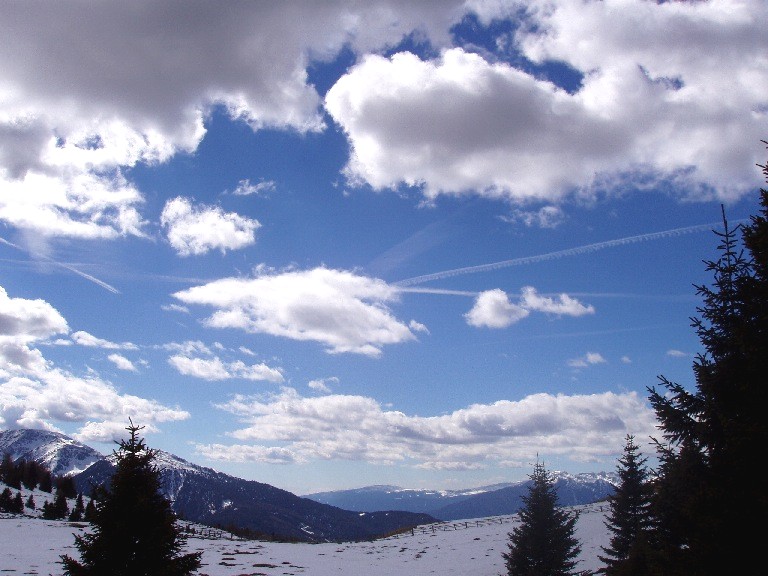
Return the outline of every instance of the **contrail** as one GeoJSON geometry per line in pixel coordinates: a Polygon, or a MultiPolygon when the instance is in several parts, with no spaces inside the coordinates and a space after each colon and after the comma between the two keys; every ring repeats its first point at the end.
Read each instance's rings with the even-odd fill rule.
{"type": "MultiPolygon", "coordinates": [[[[470,274],[491,271],[513,266],[538,263],[561,258],[589,253],[608,248],[671,237],[679,236],[696,232],[709,231],[722,223],[715,223],[690,226],[657,232],[643,234],[590,244],[558,251],[537,255],[507,260],[481,265],[452,269],[406,279],[393,283],[395,286],[406,287],[465,274],[470,274]]],[[[737,224],[748,222],[748,218],[732,221],[737,224]]]]}
{"type": "MultiPolygon", "coordinates": [[[[85,279],[94,283],[112,293],[116,294],[120,294],[120,291],[116,288],[105,282],[95,277],[66,264],[61,263],[41,254],[33,253],[32,255],[47,262],[63,268],[85,279]]],[[[27,252],[23,248],[1,237],[0,238],[0,243],[4,244],[23,252],[27,252]]]]}

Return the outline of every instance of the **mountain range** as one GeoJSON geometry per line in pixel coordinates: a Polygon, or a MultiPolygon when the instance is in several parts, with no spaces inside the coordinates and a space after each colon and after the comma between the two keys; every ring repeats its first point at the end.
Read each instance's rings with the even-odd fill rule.
{"type": "MultiPolygon", "coordinates": [[[[371,539],[416,525],[442,520],[466,519],[515,513],[522,505],[522,496],[527,494],[529,481],[501,484],[466,490],[445,491],[404,489],[396,486],[374,486],[352,490],[316,493],[302,497],[267,484],[238,478],[187,461],[165,451],[157,451],[156,465],[160,473],[162,490],[180,517],[200,523],[253,533],[277,539],[308,541],[350,541],[371,539]]],[[[33,460],[49,468],[53,474],[72,477],[78,490],[88,495],[95,485],[108,484],[114,469],[113,458],[62,434],[44,430],[21,429],[0,431],[0,456],[9,453],[12,459],[33,460]]],[[[603,499],[612,492],[618,479],[615,473],[573,474],[552,472],[561,505],[587,504],[603,499]]]]}
{"type": "MultiPolygon", "coordinates": [[[[521,482],[499,484],[463,490],[416,490],[387,485],[370,486],[357,489],[315,493],[305,496],[319,502],[358,512],[394,509],[428,514],[445,521],[514,514],[523,505],[522,497],[528,493],[530,479],[521,482]]],[[[620,479],[616,473],[589,473],[571,474],[559,471],[551,471],[559,503],[563,506],[586,504],[603,500],[614,491],[620,479]]]]}

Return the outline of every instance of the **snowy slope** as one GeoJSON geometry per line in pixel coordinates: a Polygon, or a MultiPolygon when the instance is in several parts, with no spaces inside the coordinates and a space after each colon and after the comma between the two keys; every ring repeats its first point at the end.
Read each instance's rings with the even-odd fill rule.
{"type": "Polygon", "coordinates": [[[104,458],[102,454],[92,448],[80,443],[69,437],[59,433],[42,430],[21,429],[0,431],[0,456],[9,453],[14,461],[20,458],[29,461],[33,460],[45,466],[55,475],[74,475],[85,470],[94,463],[104,458]]]}
{"type": "MultiPolygon", "coordinates": [[[[517,522],[517,517],[497,517],[479,522],[438,524],[419,533],[369,542],[336,544],[290,544],[243,540],[189,538],[185,550],[202,551],[203,567],[197,572],[201,576],[283,575],[330,576],[364,574],[368,576],[389,576],[393,574],[455,576],[496,575],[504,572],[502,553],[507,551],[508,534],[517,522]]],[[[77,557],[72,535],[85,529],[82,524],[22,518],[0,518],[0,572],[4,574],[61,574],[61,567],[57,564],[59,555],[65,553],[77,557]]],[[[576,536],[583,547],[578,568],[594,570],[602,565],[597,558],[601,546],[608,546],[608,532],[603,523],[606,511],[599,505],[576,507],[582,511],[576,527],[576,536]]]]}

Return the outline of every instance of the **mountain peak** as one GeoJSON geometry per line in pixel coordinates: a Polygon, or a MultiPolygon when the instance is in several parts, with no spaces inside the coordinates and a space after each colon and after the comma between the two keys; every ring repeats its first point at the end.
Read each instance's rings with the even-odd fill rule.
{"type": "Polygon", "coordinates": [[[70,476],[80,473],[104,457],[101,453],[63,434],[54,431],[35,429],[13,429],[0,432],[0,455],[9,454],[13,460],[22,459],[30,461],[35,461],[45,466],[55,475],[63,475],[70,476]]]}

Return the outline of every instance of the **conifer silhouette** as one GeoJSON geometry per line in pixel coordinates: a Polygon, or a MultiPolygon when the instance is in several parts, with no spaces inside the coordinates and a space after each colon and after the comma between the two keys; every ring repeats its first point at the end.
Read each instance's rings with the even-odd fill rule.
{"type": "Polygon", "coordinates": [[[81,556],[81,562],[65,555],[61,558],[67,576],[186,576],[193,573],[200,565],[200,553],[179,554],[185,539],[175,523],[176,518],[167,499],[160,493],[159,473],[154,463],[157,452],[148,448],[138,434],[143,427],[135,426],[131,420],[128,428],[129,440],[119,442],[119,448],[114,453],[116,468],[109,489],[100,489],[95,511],[92,516],[92,532],[75,537],[75,544],[81,556]]]}

